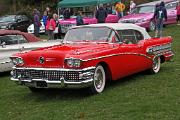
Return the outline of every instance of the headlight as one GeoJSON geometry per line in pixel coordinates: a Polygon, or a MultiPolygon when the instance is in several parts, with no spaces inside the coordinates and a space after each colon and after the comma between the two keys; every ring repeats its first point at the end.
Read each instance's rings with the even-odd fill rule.
{"type": "Polygon", "coordinates": [[[139,19],[138,18],[137,23],[146,22],[146,19],[139,19]]]}
{"type": "Polygon", "coordinates": [[[23,65],[24,63],[23,59],[19,57],[15,57],[17,58],[11,58],[14,65],[23,65]]]}
{"type": "Polygon", "coordinates": [[[67,58],[69,59],[65,59],[65,62],[68,67],[80,67],[81,65],[81,60],[80,59],[72,58],[67,58]]]}
{"type": "Polygon", "coordinates": [[[8,27],[4,25],[0,27],[3,29],[6,29],[8,27]]]}

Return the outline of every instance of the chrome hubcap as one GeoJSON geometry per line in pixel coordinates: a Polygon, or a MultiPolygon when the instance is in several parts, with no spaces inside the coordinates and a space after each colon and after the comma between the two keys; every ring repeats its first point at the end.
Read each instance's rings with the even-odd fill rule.
{"type": "Polygon", "coordinates": [[[97,70],[95,77],[95,85],[97,89],[100,89],[102,87],[103,81],[103,74],[101,70],[97,70]]]}
{"type": "Polygon", "coordinates": [[[159,63],[159,59],[157,58],[155,58],[153,62],[153,69],[156,70],[159,68],[159,64],[157,63],[159,63]]]}

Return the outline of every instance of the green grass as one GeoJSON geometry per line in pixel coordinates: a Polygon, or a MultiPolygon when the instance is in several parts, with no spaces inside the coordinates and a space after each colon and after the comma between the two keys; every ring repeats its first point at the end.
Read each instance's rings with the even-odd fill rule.
{"type": "Polygon", "coordinates": [[[173,62],[169,62],[162,65],[160,73],[153,75],[146,74],[145,72],[139,73],[108,84],[105,90],[102,94],[96,95],[90,95],[87,91],[83,89],[79,90],[56,90],[44,91],[36,94],[29,91],[29,89],[24,86],[18,86],[13,82],[9,80],[9,73],[5,74],[6,73],[1,74],[0,81],[0,120],[80,120],[137,120],[180,120],[180,53],[180,26],[171,25],[164,28],[164,34],[167,36],[171,36],[174,38],[173,49],[175,53],[175,57],[173,62]]]}

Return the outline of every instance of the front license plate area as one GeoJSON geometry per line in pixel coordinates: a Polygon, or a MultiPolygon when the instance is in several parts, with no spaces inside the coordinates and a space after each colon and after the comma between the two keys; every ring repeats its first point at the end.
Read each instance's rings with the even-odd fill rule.
{"type": "Polygon", "coordinates": [[[44,81],[37,81],[36,83],[36,87],[41,88],[47,88],[47,83],[44,81]]]}

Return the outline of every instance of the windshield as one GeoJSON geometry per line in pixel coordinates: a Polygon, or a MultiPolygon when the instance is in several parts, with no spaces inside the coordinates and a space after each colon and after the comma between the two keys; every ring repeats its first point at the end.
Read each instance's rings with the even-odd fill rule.
{"type": "Polygon", "coordinates": [[[0,17],[0,22],[14,22],[15,20],[15,16],[5,16],[1,18],[0,17]]]}
{"type": "Polygon", "coordinates": [[[80,42],[84,41],[85,43],[85,41],[100,42],[109,42],[108,39],[109,41],[110,34],[112,30],[110,28],[104,27],[83,27],[81,28],[77,28],[71,29],[67,32],[65,37],[64,40],[66,43],[67,41],[74,42],[80,42]]]}
{"type": "Polygon", "coordinates": [[[134,14],[145,13],[154,13],[155,6],[139,6],[141,7],[137,7],[132,10],[133,15],[134,14]]]}

